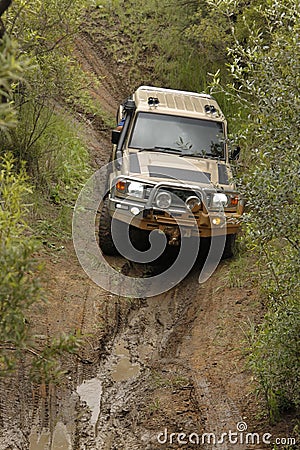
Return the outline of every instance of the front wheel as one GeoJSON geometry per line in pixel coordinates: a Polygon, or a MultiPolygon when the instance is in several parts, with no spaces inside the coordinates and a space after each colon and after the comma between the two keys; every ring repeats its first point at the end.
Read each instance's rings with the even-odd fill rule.
{"type": "Polygon", "coordinates": [[[223,252],[222,259],[225,259],[230,258],[234,255],[236,246],[236,234],[230,234],[226,236],[225,246],[223,252]]]}
{"type": "Polygon", "coordinates": [[[112,218],[110,214],[108,204],[109,200],[107,196],[103,202],[102,208],[100,216],[99,233],[99,245],[103,253],[107,255],[114,256],[118,254],[118,252],[114,244],[111,231],[112,218]]]}
{"type": "Polygon", "coordinates": [[[129,229],[129,232],[130,240],[134,248],[139,251],[145,251],[149,250],[150,246],[149,237],[149,231],[142,229],[137,228],[137,227],[131,225],[129,229]]]}

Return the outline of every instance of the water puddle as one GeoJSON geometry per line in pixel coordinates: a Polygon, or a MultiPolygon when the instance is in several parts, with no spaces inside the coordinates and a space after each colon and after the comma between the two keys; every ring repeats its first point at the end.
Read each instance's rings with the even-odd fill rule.
{"type": "Polygon", "coordinates": [[[35,428],[31,433],[29,439],[29,450],[72,450],[71,438],[67,430],[66,425],[59,421],[56,425],[51,440],[51,435],[50,431],[42,431],[40,434],[35,428]]]}
{"type": "Polygon", "coordinates": [[[37,430],[32,430],[29,439],[29,450],[45,450],[49,448],[50,442],[50,432],[48,431],[44,431],[40,433],[37,432],[37,430]]]}
{"type": "Polygon", "coordinates": [[[139,375],[140,371],[140,365],[131,363],[129,350],[125,348],[125,342],[121,342],[117,345],[114,354],[120,358],[117,363],[113,369],[111,374],[113,381],[117,382],[122,381],[126,381],[135,376],[139,375]]]}
{"type": "Polygon", "coordinates": [[[80,397],[81,401],[85,402],[90,409],[92,413],[90,421],[95,428],[100,412],[100,403],[102,392],[102,384],[100,380],[96,377],[89,380],[84,381],[80,386],[78,386],[76,391],[80,397]]]}

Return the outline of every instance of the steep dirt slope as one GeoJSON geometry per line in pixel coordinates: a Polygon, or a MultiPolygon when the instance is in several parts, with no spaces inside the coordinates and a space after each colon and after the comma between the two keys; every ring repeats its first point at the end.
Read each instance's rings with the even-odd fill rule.
{"type": "MultiPolygon", "coordinates": [[[[274,429],[266,428],[265,421],[261,425],[255,416],[258,411],[250,375],[245,369],[241,343],[247,322],[260,314],[256,294],[251,287],[228,287],[226,280],[230,263],[222,263],[213,276],[203,285],[198,284],[199,262],[185,280],[168,292],[154,298],[142,299],[123,299],[104,291],[89,280],[78,263],[71,241],[58,251],[45,251],[39,257],[46,261],[48,303],[37,305],[32,311],[31,321],[41,342],[45,342],[50,336],[79,329],[85,336],[85,343],[79,353],[62,361],[62,369],[66,371],[59,386],[33,383],[29,380],[27,370],[28,357],[24,357],[16,375],[2,382],[0,388],[0,450],[16,449],[43,450],[150,449],[204,448],[209,449],[263,449],[265,444],[231,444],[226,441],[217,443],[223,433],[236,432],[238,423],[248,424],[248,431],[275,433],[274,429]],[[205,437],[199,446],[196,441],[205,433],[215,434],[205,437]]],[[[119,89],[119,73],[100,51],[83,35],[78,45],[79,59],[86,70],[91,71],[102,81],[93,91],[107,113],[113,114],[117,105],[128,93],[119,89]]],[[[109,131],[96,117],[85,117],[86,136],[95,167],[107,162],[109,155],[109,131]]],[[[120,258],[110,262],[127,268],[126,262],[120,258]]]]}

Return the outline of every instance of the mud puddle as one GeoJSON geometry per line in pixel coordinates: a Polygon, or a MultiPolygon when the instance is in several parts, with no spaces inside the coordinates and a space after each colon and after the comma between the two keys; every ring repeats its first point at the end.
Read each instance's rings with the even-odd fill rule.
{"type": "Polygon", "coordinates": [[[40,433],[36,430],[32,430],[32,431],[29,437],[29,450],[43,450],[47,449],[54,450],[72,450],[71,436],[69,433],[65,424],[61,422],[58,422],[55,427],[53,433],[50,433],[50,431],[43,431],[40,433]]]}
{"type": "Polygon", "coordinates": [[[119,359],[112,371],[112,380],[116,382],[125,381],[139,375],[140,371],[140,364],[133,364],[130,360],[130,354],[129,350],[125,346],[125,342],[121,342],[116,345],[115,354],[119,359]]]}
{"type": "Polygon", "coordinates": [[[95,427],[100,413],[100,404],[102,392],[102,385],[101,381],[96,377],[89,380],[84,380],[82,384],[77,387],[76,391],[80,398],[81,402],[85,403],[91,412],[90,422],[93,427],[95,427]]]}

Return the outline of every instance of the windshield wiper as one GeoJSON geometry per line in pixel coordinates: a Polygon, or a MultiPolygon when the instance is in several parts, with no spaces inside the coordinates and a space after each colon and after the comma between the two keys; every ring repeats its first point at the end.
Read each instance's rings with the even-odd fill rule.
{"type": "Polygon", "coordinates": [[[193,153],[183,153],[179,156],[183,157],[186,156],[190,157],[207,158],[211,157],[211,155],[201,153],[197,153],[195,152],[193,153]]]}
{"type": "Polygon", "coordinates": [[[143,148],[139,149],[139,152],[146,151],[154,151],[168,153],[173,153],[177,154],[182,155],[182,151],[180,149],[176,149],[171,147],[155,146],[156,147],[143,148]]]}
{"type": "Polygon", "coordinates": [[[179,155],[182,157],[186,157],[184,156],[191,157],[203,158],[207,159],[209,158],[212,159],[224,159],[224,157],[210,154],[196,153],[183,153],[179,155]]]}

